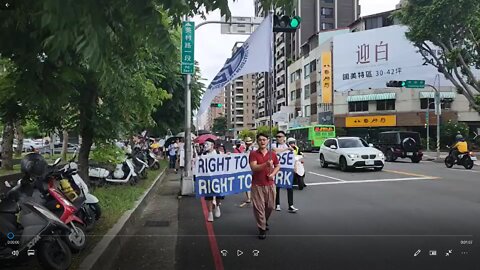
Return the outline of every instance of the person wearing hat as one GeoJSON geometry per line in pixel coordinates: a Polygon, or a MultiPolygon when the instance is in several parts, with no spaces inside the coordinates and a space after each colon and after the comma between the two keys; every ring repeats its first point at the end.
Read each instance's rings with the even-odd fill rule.
{"type": "MultiPolygon", "coordinates": [[[[208,215],[207,221],[210,222],[214,222],[214,217],[218,219],[221,215],[220,207],[221,203],[222,202],[220,201],[224,199],[224,196],[206,196],[205,199],[207,203],[208,215]]],[[[212,139],[207,139],[204,144],[204,151],[203,155],[211,155],[220,154],[220,152],[216,149],[215,148],[215,141],[212,139]]]]}

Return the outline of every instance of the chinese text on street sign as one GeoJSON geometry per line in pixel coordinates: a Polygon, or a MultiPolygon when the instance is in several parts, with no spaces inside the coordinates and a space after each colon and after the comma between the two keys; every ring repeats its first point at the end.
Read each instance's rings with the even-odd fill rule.
{"type": "Polygon", "coordinates": [[[182,24],[182,42],[181,47],[182,45],[181,52],[181,74],[193,74],[195,69],[194,54],[194,40],[195,26],[194,22],[184,21],[182,24]]]}
{"type": "Polygon", "coordinates": [[[322,59],[322,84],[321,82],[322,89],[321,94],[322,92],[322,103],[328,103],[328,104],[332,103],[332,71],[331,52],[324,52],[323,51],[321,61],[322,59]]]}

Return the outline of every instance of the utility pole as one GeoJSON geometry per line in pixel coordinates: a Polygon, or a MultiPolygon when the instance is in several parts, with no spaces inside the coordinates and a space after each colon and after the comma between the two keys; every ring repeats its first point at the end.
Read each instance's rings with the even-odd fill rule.
{"type": "Polygon", "coordinates": [[[436,154],[436,158],[439,159],[440,159],[440,124],[441,106],[441,102],[440,93],[438,89],[434,86],[429,84],[424,84],[427,86],[431,87],[435,92],[435,101],[434,99],[435,105],[436,122],[437,124],[436,129],[437,133],[436,136],[437,134],[436,149],[437,147],[436,154]]]}

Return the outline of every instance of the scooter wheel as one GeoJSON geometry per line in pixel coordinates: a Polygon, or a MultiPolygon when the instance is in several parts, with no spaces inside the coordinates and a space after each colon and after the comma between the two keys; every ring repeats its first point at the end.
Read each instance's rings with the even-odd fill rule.
{"type": "Polygon", "coordinates": [[[90,204],[89,207],[91,208],[95,215],[95,220],[99,220],[101,216],[102,212],[101,210],[101,206],[97,203],[93,204],[90,204]]]}
{"type": "Polygon", "coordinates": [[[152,169],[157,170],[161,169],[160,168],[160,164],[157,162],[156,161],[153,165],[152,169]]]}
{"type": "Polygon", "coordinates": [[[130,185],[134,186],[135,185],[138,183],[138,177],[136,176],[132,177],[131,177],[129,181],[130,185]]]}
{"type": "Polygon", "coordinates": [[[77,253],[83,250],[86,246],[87,241],[86,240],[86,234],[84,226],[78,223],[75,222],[73,223],[76,229],[76,231],[75,231],[72,226],[70,233],[67,235],[65,235],[65,240],[68,246],[71,250],[73,253],[77,253]]]}
{"type": "Polygon", "coordinates": [[[72,260],[72,255],[71,251],[66,243],[62,239],[58,238],[49,238],[51,239],[41,241],[38,246],[38,250],[37,255],[40,265],[45,269],[64,270],[69,268],[71,264],[72,260]]]}
{"type": "Polygon", "coordinates": [[[148,178],[148,174],[147,169],[144,169],[141,173],[141,178],[143,179],[147,179],[148,178]]]}

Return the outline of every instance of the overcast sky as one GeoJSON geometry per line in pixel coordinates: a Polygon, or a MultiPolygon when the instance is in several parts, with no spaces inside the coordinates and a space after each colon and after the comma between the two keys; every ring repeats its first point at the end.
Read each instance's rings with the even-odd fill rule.
{"type": "MultiPolygon", "coordinates": [[[[248,36],[244,35],[220,35],[220,25],[211,24],[203,26],[196,31],[195,36],[195,58],[199,63],[202,75],[206,80],[205,82],[207,86],[216,74],[221,68],[226,60],[231,54],[231,50],[236,41],[245,41],[248,36]]],[[[360,0],[361,10],[361,16],[373,14],[394,9],[399,0],[360,0]]],[[[229,0],[229,6],[233,16],[254,16],[254,11],[253,0],[238,0],[234,2],[229,0]]],[[[219,10],[211,13],[207,16],[207,20],[220,20],[221,16],[219,10]]],[[[199,17],[195,17],[194,20],[197,24],[204,20],[199,17]]]]}

